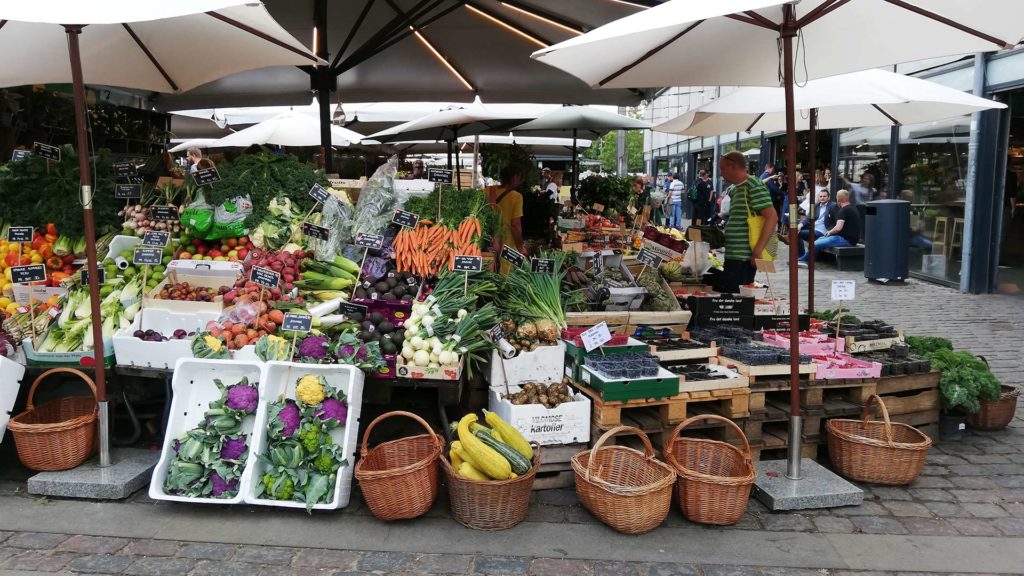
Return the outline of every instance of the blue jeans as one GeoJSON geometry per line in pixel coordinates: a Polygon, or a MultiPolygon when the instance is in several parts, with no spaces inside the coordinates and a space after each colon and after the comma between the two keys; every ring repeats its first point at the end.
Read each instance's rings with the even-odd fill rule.
{"type": "Polygon", "coordinates": [[[678,229],[682,228],[682,203],[672,203],[672,214],[670,220],[669,227],[673,227],[678,229]]]}
{"type": "MultiPolygon", "coordinates": [[[[823,249],[839,246],[851,246],[851,244],[844,238],[840,235],[835,235],[833,236],[827,236],[819,238],[816,237],[814,244],[814,249],[816,257],[823,249]]],[[[798,259],[801,261],[807,261],[807,254],[805,254],[798,259]]],[[[806,236],[809,237],[809,232],[806,236]]],[[[802,234],[805,231],[801,231],[802,234]]]]}
{"type": "MultiPolygon", "coordinates": [[[[798,231],[798,236],[797,251],[798,257],[804,256],[806,250],[804,243],[809,241],[810,235],[810,229],[805,228],[798,231]]],[[[825,236],[821,232],[815,231],[815,242],[816,242],[825,236]]]]}

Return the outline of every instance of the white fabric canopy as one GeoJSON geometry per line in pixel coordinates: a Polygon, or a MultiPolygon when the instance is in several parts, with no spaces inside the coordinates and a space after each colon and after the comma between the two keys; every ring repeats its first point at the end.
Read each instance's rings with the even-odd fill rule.
{"type": "Polygon", "coordinates": [[[105,0],[101,2],[84,2],[80,0],[42,0],[34,2],[0,2],[0,21],[6,21],[0,31],[0,87],[47,83],[65,83],[70,80],[68,43],[62,23],[84,25],[80,38],[83,75],[86,83],[168,92],[187,90],[237,72],[274,65],[306,65],[322,62],[278,24],[260,3],[249,0],[176,0],[172,2],[154,2],[134,0],[105,0]]]}
{"type": "Polygon", "coordinates": [[[564,106],[543,114],[535,119],[515,127],[512,131],[550,131],[554,130],[571,131],[585,131],[589,133],[601,134],[609,130],[626,129],[649,129],[653,126],[646,122],[590,106],[564,106]]]}
{"type": "Polygon", "coordinates": [[[473,104],[468,106],[435,112],[368,136],[367,139],[385,142],[419,140],[444,141],[456,139],[460,134],[466,136],[488,131],[507,131],[510,127],[529,119],[535,118],[536,114],[529,110],[492,110],[482,104],[473,104]]]}
{"type": "MultiPolygon", "coordinates": [[[[252,145],[272,144],[284,146],[321,146],[320,124],[318,119],[301,113],[289,111],[224,137],[212,143],[209,147],[246,147],[252,145]]],[[[360,134],[336,125],[330,125],[333,146],[346,146],[359,143],[364,137],[360,134]]]]}
{"type": "MultiPolygon", "coordinates": [[[[978,97],[925,80],[876,69],[872,69],[810,81],[795,88],[794,101],[798,112],[795,118],[797,130],[806,130],[808,126],[808,109],[818,109],[817,129],[828,129],[891,125],[909,125],[964,115],[991,108],[1006,108],[1005,104],[978,97]]],[[[760,131],[769,132],[786,129],[784,92],[782,88],[744,87],[656,126],[655,131],[692,136],[713,136],[732,133],[760,131]]]]}
{"type": "MultiPolygon", "coordinates": [[[[495,144],[528,146],[532,155],[545,154],[553,154],[564,155],[570,151],[573,145],[573,139],[567,138],[533,137],[490,135],[485,134],[478,136],[480,144],[495,144]]],[[[403,141],[390,143],[401,153],[439,153],[444,151],[446,147],[446,142],[428,141],[403,141]]],[[[458,138],[459,146],[469,152],[477,136],[468,136],[458,138]]],[[[577,148],[583,149],[588,148],[592,145],[592,141],[582,139],[576,141],[577,148]]]]}
{"type": "MultiPolygon", "coordinates": [[[[192,139],[189,139],[178,142],[167,151],[174,153],[185,151],[189,148],[200,148],[200,149],[216,147],[212,145],[219,139],[213,138],[196,138],[192,139]]],[[[175,139],[172,139],[171,143],[175,143],[175,139]]]]}

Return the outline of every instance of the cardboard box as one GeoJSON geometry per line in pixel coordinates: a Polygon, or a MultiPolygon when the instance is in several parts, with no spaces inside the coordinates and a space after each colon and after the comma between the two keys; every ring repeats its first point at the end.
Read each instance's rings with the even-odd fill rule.
{"type": "Polygon", "coordinates": [[[143,302],[143,310],[161,310],[185,314],[192,312],[209,313],[216,313],[218,316],[223,310],[223,297],[218,295],[212,302],[181,301],[177,300],[167,300],[158,298],[159,294],[165,287],[169,285],[169,281],[165,279],[158,284],[152,291],[145,295],[143,302]]]}
{"type": "Polygon", "coordinates": [[[509,385],[518,385],[525,382],[534,382],[549,383],[558,382],[562,380],[566,351],[566,344],[561,341],[556,346],[541,346],[531,352],[521,352],[513,358],[502,360],[498,350],[493,350],[490,365],[490,386],[504,389],[506,377],[509,385]]]}
{"type": "Polygon", "coordinates": [[[60,297],[68,292],[67,288],[59,287],[51,287],[23,284],[14,284],[13,289],[14,301],[27,306],[31,301],[37,304],[41,302],[45,302],[55,295],[60,297]]]}
{"type": "Polygon", "coordinates": [[[465,363],[465,359],[461,357],[458,365],[442,366],[433,368],[414,366],[405,363],[404,358],[400,355],[396,355],[396,364],[397,376],[401,378],[418,379],[445,380],[459,380],[465,363]]]}
{"type": "MultiPolygon", "coordinates": [[[[538,442],[541,446],[571,443],[588,443],[590,438],[591,404],[589,398],[579,392],[573,391],[575,401],[561,404],[555,408],[549,409],[539,404],[515,405],[502,397],[505,393],[504,387],[490,387],[489,392],[489,409],[522,433],[527,440],[538,442]]],[[[509,386],[509,393],[514,394],[521,390],[520,386],[509,386]]]]}
{"type": "MultiPolygon", "coordinates": [[[[96,357],[94,349],[87,352],[49,353],[37,352],[33,347],[31,338],[25,338],[22,344],[26,357],[28,366],[41,366],[54,367],[67,366],[76,367],[83,366],[87,367],[96,365],[96,357]]],[[[109,367],[114,365],[115,354],[112,339],[106,339],[103,344],[104,352],[104,366],[109,367]]],[[[46,335],[41,335],[38,341],[42,343],[46,335]]]]}

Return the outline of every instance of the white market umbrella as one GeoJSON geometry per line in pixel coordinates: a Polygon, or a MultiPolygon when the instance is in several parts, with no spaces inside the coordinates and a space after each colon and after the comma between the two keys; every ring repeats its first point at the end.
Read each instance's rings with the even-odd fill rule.
{"type": "Polygon", "coordinates": [[[167,151],[174,153],[184,151],[190,148],[198,148],[203,149],[217,146],[212,145],[219,139],[213,138],[196,138],[184,140],[175,143],[175,140],[170,141],[176,144],[167,151]]]}
{"type": "MultiPolygon", "coordinates": [[[[85,227],[92,318],[101,318],[90,169],[85,116],[85,77],[91,83],[164,92],[185,90],[233,73],[269,65],[324,64],[271,18],[261,3],[251,0],[179,0],[167,3],[130,0],[106,0],[102,2],[82,2],[78,0],[46,0],[35,2],[3,2],[0,10],[0,86],[71,82],[73,87],[83,215],[85,227]],[[184,57],[186,51],[203,58],[184,57]]],[[[110,465],[109,437],[102,327],[100,321],[93,321],[94,355],[101,360],[95,364],[96,393],[99,404],[101,465],[110,465]]]]}
{"type": "MultiPolygon", "coordinates": [[[[283,146],[321,146],[320,121],[315,117],[300,112],[288,111],[222,138],[214,142],[210,147],[247,147],[253,145],[273,144],[283,146]]],[[[339,126],[331,124],[330,128],[333,146],[346,146],[359,143],[364,137],[360,134],[339,126]]]]}
{"type": "MultiPolygon", "coordinates": [[[[558,154],[563,155],[572,149],[574,139],[566,138],[510,136],[483,134],[475,136],[460,137],[457,142],[460,150],[477,142],[481,144],[491,144],[528,146],[534,154],[558,154]]],[[[447,143],[444,142],[422,140],[420,141],[403,141],[391,143],[402,153],[416,154],[440,152],[447,143]]],[[[577,140],[576,145],[580,148],[589,148],[592,144],[592,140],[577,140]]]]}
{"type": "MultiPolygon", "coordinates": [[[[594,88],[640,88],[688,85],[749,86],[783,86],[785,100],[787,170],[790,182],[796,183],[796,137],[794,83],[898,63],[950,55],[993,51],[1013,47],[1024,34],[1024,3],[1017,0],[806,0],[783,4],[776,0],[671,0],[652,8],[534,53],[532,57],[576,76],[594,88]]],[[[791,377],[791,406],[788,477],[800,478],[799,329],[799,299],[797,267],[790,266],[791,377]]],[[[796,261],[796,227],[790,227],[790,260],[796,261]]],[[[795,186],[790,187],[790,206],[796,206],[795,186]]]]}

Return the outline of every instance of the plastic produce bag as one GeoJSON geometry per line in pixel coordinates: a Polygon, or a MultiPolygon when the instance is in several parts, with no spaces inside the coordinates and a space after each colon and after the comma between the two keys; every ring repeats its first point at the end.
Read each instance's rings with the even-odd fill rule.
{"type": "Polygon", "coordinates": [[[211,230],[214,220],[214,208],[206,202],[201,192],[197,192],[195,200],[191,203],[182,211],[179,219],[182,226],[188,228],[192,235],[201,237],[211,230]]]}
{"type": "Polygon", "coordinates": [[[232,198],[226,201],[214,210],[214,222],[211,232],[205,239],[211,240],[223,238],[246,236],[248,232],[245,221],[253,210],[252,200],[247,195],[232,198]]]}
{"type": "Polygon", "coordinates": [[[691,242],[686,250],[683,263],[684,267],[689,268],[692,273],[699,277],[704,275],[712,268],[713,264],[709,256],[710,248],[709,243],[701,241],[702,242],[691,242]]]}
{"type": "Polygon", "coordinates": [[[352,237],[351,229],[352,209],[350,205],[331,195],[323,205],[319,225],[330,229],[330,235],[328,240],[312,239],[309,244],[314,248],[317,260],[327,261],[331,260],[337,255],[341,254],[345,244],[351,241],[352,237]]]}
{"type": "Polygon", "coordinates": [[[396,176],[399,162],[397,156],[392,156],[388,161],[377,169],[362,190],[356,207],[350,230],[352,236],[359,233],[380,233],[392,219],[395,210],[402,205],[394,190],[394,180],[396,176]]]}

